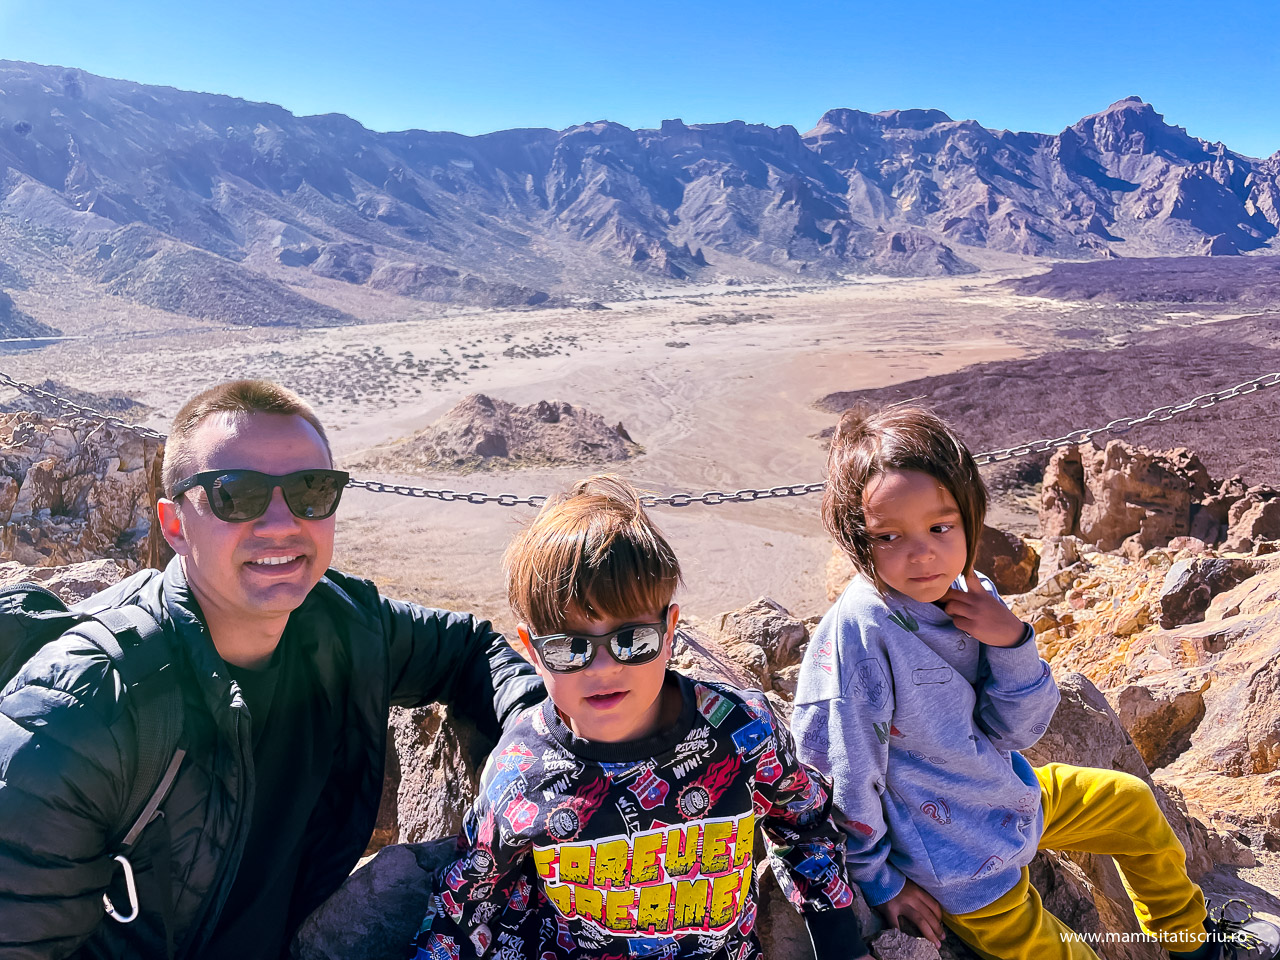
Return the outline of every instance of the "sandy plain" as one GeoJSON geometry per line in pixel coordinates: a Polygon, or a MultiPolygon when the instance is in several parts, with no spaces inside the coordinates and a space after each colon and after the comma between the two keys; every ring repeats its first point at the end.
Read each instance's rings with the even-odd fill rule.
{"type": "MultiPolygon", "coordinates": [[[[4,373],[36,383],[48,376],[90,392],[126,394],[156,411],[147,424],[161,430],[186,396],[216,381],[237,376],[264,376],[288,384],[314,402],[329,427],[338,462],[369,446],[407,435],[433,421],[467,393],[482,392],[523,405],[542,399],[573,402],[625,427],[645,452],[610,468],[657,494],[766,487],[821,480],[825,451],[813,435],[835,421],[813,403],[833,391],[870,388],[1081,343],[1081,329],[1101,349],[1151,325],[1204,322],[1211,316],[1020,297],[992,285],[1001,279],[1046,269],[1036,264],[992,270],[977,277],[796,286],[725,287],[656,291],[598,309],[403,313],[396,321],[317,330],[224,328],[198,323],[175,332],[171,317],[149,310],[98,329],[71,317],[65,328],[86,338],[0,357],[4,373]]],[[[476,612],[511,627],[498,564],[503,547],[532,510],[420,499],[350,490],[339,515],[337,565],[375,579],[388,593],[428,604],[476,612]]],[[[687,614],[709,619],[765,594],[804,618],[825,610],[824,568],[831,549],[819,525],[817,495],[743,503],[658,508],[657,517],[683,561],[686,584],[679,597],[687,614]]],[[[555,492],[591,470],[569,468],[361,477],[460,491],[529,494],[555,492]]],[[[1026,508],[1004,502],[994,515],[1007,526],[1028,527],[1026,508]]]]}

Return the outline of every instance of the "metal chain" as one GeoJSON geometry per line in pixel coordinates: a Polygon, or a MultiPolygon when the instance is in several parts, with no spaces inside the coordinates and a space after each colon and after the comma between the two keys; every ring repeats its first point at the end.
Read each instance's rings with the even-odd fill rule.
{"type": "Polygon", "coordinates": [[[44,400],[70,412],[74,418],[92,420],[123,429],[149,439],[165,440],[165,435],[145,427],[127,422],[121,418],[75,403],[27,383],[16,380],[0,372],[0,385],[11,387],[27,395],[44,400]]]}
{"type": "Polygon", "coordinates": [[[1064,447],[1087,443],[1096,436],[1106,434],[1120,436],[1143,424],[1167,421],[1192,410],[1206,409],[1224,401],[1251,394],[1263,389],[1280,385],[1280,371],[1252,379],[1223,390],[1199,396],[1186,401],[1157,408],[1142,416],[1121,418],[1097,428],[1076,430],[1058,438],[1046,439],[977,455],[975,459],[980,466],[1064,447]]]}
{"type": "MultiPolygon", "coordinates": [[[[1280,371],[1258,377],[1225,389],[1154,409],[1143,416],[1120,418],[1100,427],[1075,430],[1061,437],[1041,440],[976,455],[974,459],[980,466],[1085,443],[1102,434],[1122,435],[1143,424],[1167,421],[1193,410],[1206,409],[1228,400],[1280,385],[1280,371]]],[[[708,491],[700,495],[682,493],[665,496],[645,495],[640,500],[646,506],[684,507],[694,504],[717,505],[728,503],[744,503],[767,499],[803,496],[823,491],[826,483],[819,481],[729,492],[708,491]]],[[[351,479],[347,486],[373,492],[452,502],[540,507],[549,499],[544,495],[520,496],[508,493],[494,495],[481,492],[462,492],[367,480],[351,479]]],[[[91,419],[128,430],[144,437],[164,441],[165,435],[65,399],[0,373],[0,385],[9,386],[25,394],[45,400],[71,412],[77,418],[91,419]]]]}

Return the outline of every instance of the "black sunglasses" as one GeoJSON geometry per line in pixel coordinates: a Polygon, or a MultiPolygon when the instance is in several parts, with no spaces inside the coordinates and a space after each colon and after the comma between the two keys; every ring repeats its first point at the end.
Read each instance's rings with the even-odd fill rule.
{"type": "Polygon", "coordinates": [[[530,638],[544,665],[554,673],[570,673],[586,668],[594,659],[598,650],[604,646],[616,662],[626,665],[640,665],[651,662],[660,654],[667,631],[666,615],[669,607],[664,610],[662,622],[628,626],[609,634],[599,636],[560,634],[552,634],[530,638]]]}
{"type": "Polygon", "coordinates": [[[215,470],[201,472],[175,483],[172,494],[174,499],[197,486],[204,488],[213,515],[222,521],[236,523],[256,520],[266,512],[275,489],[279,487],[292,514],[299,519],[316,520],[328,518],[336,511],[344,488],[349,480],[348,472],[329,469],[299,470],[285,475],[272,475],[250,470],[215,470]]]}

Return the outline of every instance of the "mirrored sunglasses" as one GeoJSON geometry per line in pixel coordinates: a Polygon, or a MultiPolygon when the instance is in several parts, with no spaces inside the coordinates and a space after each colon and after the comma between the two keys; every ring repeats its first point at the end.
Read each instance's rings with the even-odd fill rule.
{"type": "Polygon", "coordinates": [[[570,673],[586,668],[594,659],[600,648],[606,648],[616,662],[626,665],[641,665],[653,661],[661,652],[667,629],[665,619],[661,622],[628,626],[609,634],[600,636],[557,634],[530,637],[544,665],[555,673],[570,673]]]}
{"type": "Polygon", "coordinates": [[[338,507],[342,492],[349,479],[347,472],[329,469],[299,470],[285,475],[272,475],[250,470],[218,470],[201,472],[180,481],[173,487],[173,499],[198,486],[205,490],[211,510],[217,519],[233,523],[246,522],[258,519],[266,512],[275,489],[279,487],[292,514],[299,519],[318,520],[331,517],[338,507]]]}

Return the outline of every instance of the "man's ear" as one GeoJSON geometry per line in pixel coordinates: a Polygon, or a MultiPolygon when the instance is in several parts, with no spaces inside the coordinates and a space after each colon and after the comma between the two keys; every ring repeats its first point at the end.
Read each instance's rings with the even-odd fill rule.
{"type": "Polygon", "coordinates": [[[679,604],[673,603],[669,605],[667,616],[667,656],[670,657],[674,655],[675,630],[679,619],[679,604]]]}
{"type": "Polygon", "coordinates": [[[534,648],[532,644],[531,635],[527,625],[522,622],[517,625],[517,635],[520,643],[512,645],[521,655],[537,669],[539,664],[536,658],[534,648]]]}
{"type": "Polygon", "coordinates": [[[170,499],[162,498],[157,501],[157,516],[161,531],[164,537],[176,554],[183,556],[189,556],[190,548],[185,536],[177,503],[170,499]]]}

